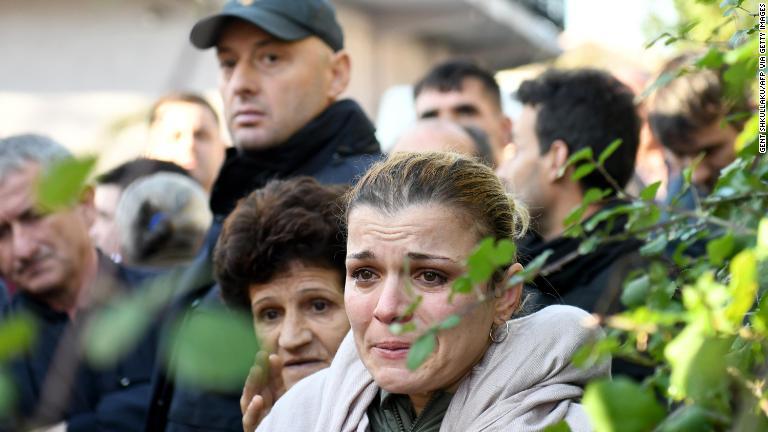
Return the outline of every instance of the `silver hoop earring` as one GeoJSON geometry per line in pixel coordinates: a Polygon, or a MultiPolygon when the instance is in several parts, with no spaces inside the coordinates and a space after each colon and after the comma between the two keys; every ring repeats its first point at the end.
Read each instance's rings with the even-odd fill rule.
{"type": "Polygon", "coordinates": [[[500,343],[504,341],[507,337],[509,334],[509,321],[505,321],[504,331],[502,335],[498,336],[495,336],[496,331],[502,326],[495,327],[497,328],[492,328],[489,334],[490,338],[493,343],[500,343]]]}

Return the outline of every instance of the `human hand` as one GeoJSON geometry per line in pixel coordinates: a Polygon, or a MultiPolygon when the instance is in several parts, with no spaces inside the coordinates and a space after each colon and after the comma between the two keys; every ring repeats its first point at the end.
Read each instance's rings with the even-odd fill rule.
{"type": "Polygon", "coordinates": [[[244,432],[253,432],[267,414],[278,398],[284,393],[285,389],[282,377],[282,362],[276,354],[269,355],[261,350],[256,356],[254,364],[249,372],[240,401],[244,432]]]}

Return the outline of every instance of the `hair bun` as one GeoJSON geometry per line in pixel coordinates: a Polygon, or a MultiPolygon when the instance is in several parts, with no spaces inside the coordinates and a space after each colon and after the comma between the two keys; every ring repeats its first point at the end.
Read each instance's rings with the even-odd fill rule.
{"type": "Polygon", "coordinates": [[[513,227],[514,238],[517,239],[522,238],[526,233],[529,227],[530,221],[530,215],[524,203],[516,198],[512,193],[506,193],[507,196],[514,226],[513,227]]]}

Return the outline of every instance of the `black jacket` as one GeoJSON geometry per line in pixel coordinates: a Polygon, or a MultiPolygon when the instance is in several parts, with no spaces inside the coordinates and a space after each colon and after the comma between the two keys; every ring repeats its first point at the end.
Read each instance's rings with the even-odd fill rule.
{"type": "Polygon", "coordinates": [[[530,233],[519,244],[520,262],[525,266],[544,251],[553,250],[541,272],[526,288],[526,292],[531,294],[530,306],[539,308],[554,304],[565,304],[575,306],[590,312],[611,313],[621,309],[620,300],[622,284],[630,271],[644,264],[638,252],[641,243],[633,239],[617,241],[600,246],[590,253],[580,256],[578,249],[582,239],[578,238],[559,237],[546,242],[538,233],[530,233]]]}
{"type": "MultiPolygon", "coordinates": [[[[189,270],[198,282],[195,287],[182,287],[179,300],[167,316],[172,320],[193,313],[204,313],[209,308],[223,308],[219,287],[214,283],[211,262],[213,249],[224,219],[234,209],[238,200],[254,190],[263,187],[271,179],[282,179],[305,175],[310,176],[325,184],[350,184],[381,156],[380,148],[374,134],[375,129],[361,109],[353,100],[343,100],[335,103],[281,145],[273,148],[256,152],[244,152],[233,148],[228,150],[227,156],[212,190],[211,207],[214,214],[214,222],[209,232],[203,252],[189,270]]],[[[152,399],[146,432],[243,431],[239,403],[240,391],[229,394],[215,393],[178,384],[164,370],[159,370],[155,377],[152,399]]]]}
{"type": "MultiPolygon", "coordinates": [[[[526,311],[531,312],[553,304],[563,304],[575,306],[592,313],[608,314],[617,313],[623,309],[620,299],[622,292],[623,283],[631,271],[644,267],[648,262],[638,253],[642,243],[636,239],[619,240],[601,245],[591,252],[583,255],[578,252],[582,239],[578,238],[560,237],[547,241],[535,232],[531,232],[519,244],[519,260],[525,266],[542,253],[548,250],[554,252],[548,258],[541,271],[533,281],[525,286],[525,293],[528,297],[526,311]]],[[[612,364],[612,375],[625,375],[640,380],[654,372],[650,368],[630,363],[622,359],[614,358],[612,364]]],[[[627,218],[618,218],[608,231],[611,236],[619,234],[623,229],[627,218]]],[[[596,230],[603,232],[606,226],[605,222],[597,225],[596,230]]]]}
{"type": "MultiPolygon", "coordinates": [[[[66,313],[54,311],[46,304],[20,291],[14,295],[6,311],[9,317],[16,314],[29,314],[36,323],[36,339],[30,351],[11,361],[9,368],[10,376],[16,391],[16,408],[12,417],[0,421],[0,430],[20,430],[20,422],[29,420],[38,410],[46,377],[52,373],[58,383],[62,375],[71,376],[73,381],[62,401],[67,405],[60,408],[48,407],[43,418],[47,422],[67,421],[67,431],[76,432],[108,431],[112,432],[140,430],[145,422],[151,388],[150,383],[156,353],[157,329],[148,332],[132,350],[113,367],[105,369],[98,369],[86,364],[75,350],[64,356],[76,362],[71,369],[64,365],[66,360],[52,361],[62,346],[73,346],[82,339],[82,323],[86,322],[94,308],[80,312],[77,320],[73,322],[66,313]]],[[[134,289],[151,274],[117,265],[104,256],[100,254],[98,271],[99,287],[108,287],[119,292],[134,289]]]]}

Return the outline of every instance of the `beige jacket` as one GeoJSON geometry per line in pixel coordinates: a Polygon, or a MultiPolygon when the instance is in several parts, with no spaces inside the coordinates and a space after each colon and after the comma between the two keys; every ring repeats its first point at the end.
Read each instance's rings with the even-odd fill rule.
{"type": "MultiPolygon", "coordinates": [[[[600,336],[601,330],[582,326],[588,313],[570,306],[551,306],[528,316],[510,321],[510,333],[502,343],[491,345],[483,358],[460,384],[447,411],[439,432],[513,431],[518,432],[539,431],[564,419],[574,432],[591,430],[586,414],[578,402],[588,381],[610,375],[610,361],[584,369],[576,368],[571,362],[572,356],[584,343],[600,336]]],[[[330,367],[301,380],[283,396],[260,425],[256,432],[362,432],[370,430],[366,411],[379,389],[372,377],[358,357],[351,333],[345,337],[330,367]]]]}

